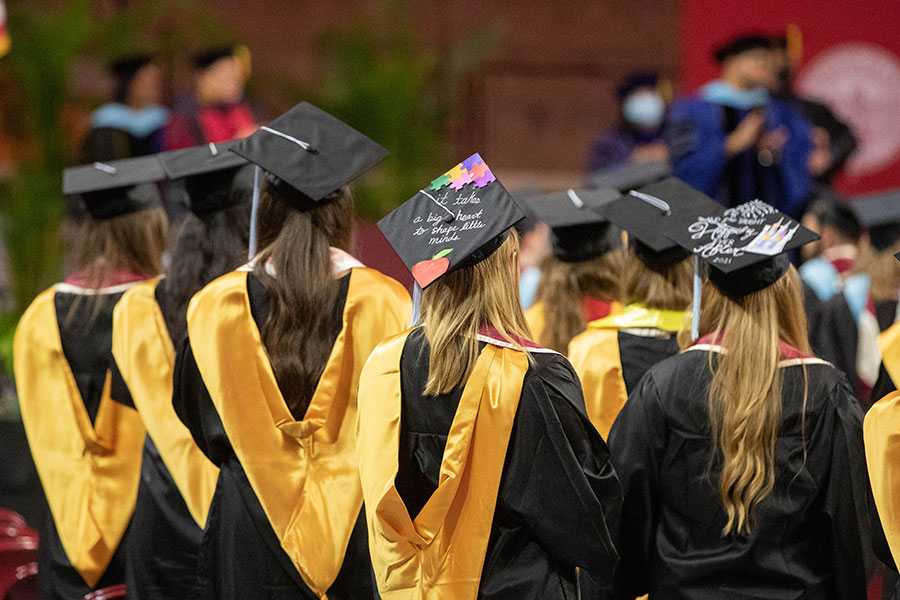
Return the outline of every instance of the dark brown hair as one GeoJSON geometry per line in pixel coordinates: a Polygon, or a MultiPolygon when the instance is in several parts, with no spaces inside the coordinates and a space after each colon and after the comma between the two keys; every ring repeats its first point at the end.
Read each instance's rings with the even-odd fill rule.
{"type": "Polygon", "coordinates": [[[288,186],[267,181],[261,193],[258,224],[259,244],[262,249],[253,271],[268,292],[272,308],[260,333],[282,395],[295,418],[302,419],[333,347],[332,315],[341,285],[334,276],[329,246],[349,250],[354,215],[352,194],[345,186],[305,211],[293,207],[310,201],[288,186]],[[274,277],[266,271],[267,262],[274,267],[274,277]]]}

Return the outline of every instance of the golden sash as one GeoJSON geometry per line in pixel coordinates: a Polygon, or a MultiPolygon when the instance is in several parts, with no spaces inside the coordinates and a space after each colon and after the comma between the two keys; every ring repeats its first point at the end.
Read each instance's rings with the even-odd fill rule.
{"type": "Polygon", "coordinates": [[[359,464],[365,499],[370,551],[379,591],[383,600],[442,599],[464,600],[477,598],[507,448],[528,364],[528,356],[522,352],[489,344],[484,347],[465,386],[444,450],[438,487],[413,521],[395,486],[398,465],[401,403],[400,358],[408,332],[384,342],[374,351],[363,372],[359,406],[359,464]]]}
{"type": "Polygon", "coordinates": [[[235,271],[215,280],[192,299],[188,312],[188,330],[196,362],[233,448],[268,519],[288,556],[310,589],[322,598],[335,580],[343,562],[349,539],[363,503],[358,473],[354,430],[356,421],[356,393],[360,369],[378,341],[405,329],[411,309],[408,293],[399,283],[369,268],[353,268],[343,315],[343,325],[302,422],[294,419],[281,394],[250,309],[245,271],[235,271]]]}
{"type": "Polygon", "coordinates": [[[196,445],[188,429],[179,419],[172,405],[173,377],[175,353],[162,313],[155,299],[155,291],[159,278],[136,285],[124,294],[114,309],[112,351],[121,374],[128,386],[133,401],[152,440],[198,526],[204,527],[218,476],[218,468],[213,465],[196,445]]]}
{"type": "Polygon", "coordinates": [[[900,392],[895,391],[877,402],[867,412],[864,422],[864,440],[866,457],[873,496],[890,550],[896,564],[900,564],[900,468],[900,392]]]}
{"type": "Polygon", "coordinates": [[[900,322],[893,325],[879,335],[877,339],[879,348],[882,354],[882,361],[884,366],[891,378],[896,384],[900,385],[900,322]]]}
{"type": "Polygon", "coordinates": [[[14,367],[22,417],[30,447],[62,546],[71,564],[90,587],[94,587],[105,571],[131,519],[137,494],[145,432],[137,412],[110,399],[110,378],[108,373],[95,423],[93,427],[73,375],[63,353],[54,301],[55,291],[51,288],[38,296],[23,316],[16,331],[14,345],[14,367]]]}
{"type": "Polygon", "coordinates": [[[618,329],[637,328],[653,328],[675,333],[683,327],[687,312],[679,311],[668,311],[648,309],[638,303],[627,306],[623,312],[591,322],[586,330],[571,340],[568,350],[568,357],[580,378],[584,392],[587,414],[599,433],[606,439],[617,416],[627,400],[627,391],[623,377],[618,340],[618,329]]]}

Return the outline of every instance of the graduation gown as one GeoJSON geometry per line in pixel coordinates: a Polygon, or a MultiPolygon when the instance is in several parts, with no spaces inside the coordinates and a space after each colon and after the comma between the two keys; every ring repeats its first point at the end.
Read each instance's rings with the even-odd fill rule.
{"type": "Polygon", "coordinates": [[[135,286],[123,295],[113,314],[113,353],[118,374],[125,386],[124,392],[114,397],[137,409],[147,431],[136,507],[126,548],[128,593],[131,600],[166,600],[180,597],[194,585],[203,530],[218,476],[218,470],[197,447],[190,433],[177,417],[172,405],[172,382],[175,354],[173,342],[158,301],[159,295],[165,293],[167,280],[156,279],[135,286]]]}
{"type": "Polygon", "coordinates": [[[359,436],[360,470],[366,506],[370,548],[379,591],[384,600],[432,598],[475,599],[558,599],[576,597],[576,567],[581,567],[582,598],[591,598],[610,580],[617,558],[609,532],[617,517],[621,501],[619,485],[604,442],[586,416],[577,377],[565,357],[539,348],[529,356],[483,335],[480,356],[467,382],[449,394],[431,397],[423,394],[428,375],[428,348],[422,327],[379,344],[366,366],[360,389],[359,436]]]}
{"type": "MultiPolygon", "coordinates": [[[[588,322],[590,322],[610,315],[620,313],[623,309],[623,304],[617,301],[605,301],[590,297],[586,297],[582,299],[581,305],[588,322]]],[[[545,318],[544,302],[538,301],[525,311],[525,317],[531,333],[534,340],[542,340],[546,326],[553,326],[552,322],[548,325],[545,318]]]]}
{"type": "Polygon", "coordinates": [[[125,559],[122,549],[135,504],[139,480],[144,429],[137,412],[112,400],[111,371],[112,314],[114,306],[133,282],[92,291],[68,283],[59,284],[39,295],[24,314],[17,328],[14,345],[14,367],[23,423],[50,511],[49,517],[40,530],[39,571],[38,580],[42,599],[78,599],[92,590],[125,582],[125,559]],[[71,324],[66,321],[76,302],[85,303],[99,295],[98,311],[82,306],[71,324]]]}
{"type": "Polygon", "coordinates": [[[712,379],[708,363],[721,352],[718,346],[700,344],[653,367],[632,393],[610,433],[610,449],[624,489],[624,508],[616,545],[622,557],[614,597],[630,599],[648,591],[651,598],[820,599],[857,599],[866,597],[866,559],[869,546],[866,516],[865,470],[862,437],[862,413],[844,376],[828,363],[796,354],[781,361],[784,386],[782,424],[776,444],[775,467],[777,472],[774,491],[757,506],[749,534],[722,536],[721,531],[727,520],[718,492],[719,462],[708,465],[712,446],[709,434],[707,394],[712,379]],[[808,376],[808,398],[803,407],[804,369],[808,376]]]}
{"type": "Polygon", "coordinates": [[[217,279],[194,297],[188,312],[188,336],[176,361],[174,399],[176,410],[205,454],[221,469],[201,547],[197,597],[221,600],[244,598],[314,598],[327,596],[332,599],[373,597],[371,566],[367,551],[354,435],[358,375],[366,358],[379,340],[404,329],[411,313],[408,293],[399,283],[375,271],[360,266],[341,279],[341,290],[332,314],[333,349],[303,420],[297,420],[284,403],[258,332],[269,314],[269,296],[253,273],[241,269],[217,279]]]}
{"type": "Polygon", "coordinates": [[[568,356],[582,383],[588,416],[601,435],[606,439],[614,421],[625,402],[629,393],[634,390],[646,371],[655,364],[679,351],[676,334],[683,327],[687,314],[683,311],[664,311],[646,308],[639,304],[625,306],[624,312],[591,322],[585,332],[578,335],[570,342],[568,356]]]}

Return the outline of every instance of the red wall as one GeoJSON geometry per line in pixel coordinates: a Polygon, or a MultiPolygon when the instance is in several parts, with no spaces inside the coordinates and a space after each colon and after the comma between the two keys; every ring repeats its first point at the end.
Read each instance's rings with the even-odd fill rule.
{"type": "Polygon", "coordinates": [[[803,61],[797,77],[798,89],[826,100],[841,117],[850,121],[861,143],[860,153],[838,185],[846,193],[860,193],[900,186],[900,26],[896,18],[897,0],[860,0],[856,2],[836,2],[816,0],[793,0],[782,2],[759,0],[725,3],[718,0],[682,0],[682,90],[691,91],[716,76],[716,66],[710,56],[714,48],[733,36],[750,32],[776,33],[784,30],[787,24],[798,24],[803,34],[803,61]]]}

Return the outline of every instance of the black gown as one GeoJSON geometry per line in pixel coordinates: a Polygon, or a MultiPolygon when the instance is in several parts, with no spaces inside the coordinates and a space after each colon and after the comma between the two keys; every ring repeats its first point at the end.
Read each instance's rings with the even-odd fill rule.
{"type": "Polygon", "coordinates": [[[751,599],[791,598],[854,599],[866,598],[866,556],[870,556],[865,491],[865,462],[862,440],[862,412],[844,376],[833,367],[814,358],[802,366],[785,366],[782,426],[776,446],[775,466],[777,473],[774,491],[757,506],[750,534],[723,537],[721,531],[727,520],[718,492],[719,462],[709,467],[710,452],[707,395],[711,380],[708,351],[691,350],[664,361],[652,368],[629,398],[610,434],[610,449],[624,489],[624,507],[616,544],[621,556],[614,597],[631,599],[648,592],[651,598],[679,599],[718,598],[751,599]],[[808,373],[809,389],[803,426],[803,369],[808,373]]]}
{"type": "MultiPolygon", "coordinates": [[[[228,439],[224,427],[198,369],[189,339],[184,339],[176,359],[173,401],[178,415],[206,456],[221,469],[201,544],[195,600],[316,598],[300,576],[273,529],[228,439]]],[[[377,598],[368,550],[364,513],[362,509],[350,538],[342,569],[327,593],[329,600],[377,598]],[[361,592],[359,582],[368,582],[368,589],[361,592]]],[[[264,324],[270,309],[268,294],[255,275],[248,273],[247,283],[252,315],[259,328],[264,324]]],[[[341,279],[341,291],[332,315],[335,340],[342,329],[342,316],[350,279],[349,274],[341,279]]]]}
{"type": "MultiPolygon", "coordinates": [[[[610,583],[616,557],[608,534],[617,519],[621,501],[620,487],[605,443],[588,420],[578,378],[568,361],[557,353],[533,353],[535,361],[526,374],[506,456],[478,596],[482,600],[576,599],[576,566],[581,567],[582,598],[592,598],[610,583]]],[[[464,388],[439,396],[423,396],[428,373],[427,344],[422,328],[411,333],[404,347],[400,364],[402,398],[398,472],[395,485],[413,520],[437,488],[444,448],[464,388]]]]}
{"type": "MultiPolygon", "coordinates": [[[[183,497],[151,437],[148,433],[143,447],[141,476],[135,510],[130,529],[134,533],[126,540],[125,551],[127,565],[126,576],[129,600],[165,600],[182,596],[195,585],[199,552],[203,530],[193,518],[183,497]]],[[[124,405],[135,408],[128,387],[114,364],[112,386],[120,391],[112,397],[124,405]]],[[[170,304],[163,299],[167,292],[169,280],[161,279],[153,293],[162,311],[170,304]]],[[[166,320],[167,328],[172,344],[177,348],[181,340],[175,340],[166,320]]]]}
{"type": "MultiPolygon", "coordinates": [[[[112,312],[123,292],[100,295],[96,315],[86,328],[81,326],[86,312],[94,310],[85,306],[92,298],[80,294],[57,291],[54,298],[63,354],[72,372],[92,425],[97,417],[107,373],[114,365],[111,352],[112,336],[112,312]],[[80,305],[78,317],[71,324],[67,319],[77,299],[80,305]]],[[[41,600],[66,600],[79,599],[93,590],[125,583],[126,559],[124,548],[130,536],[131,526],[127,529],[103,575],[94,587],[88,586],[76,569],[72,567],[64,549],[50,512],[40,528],[38,581],[41,600]]]]}

